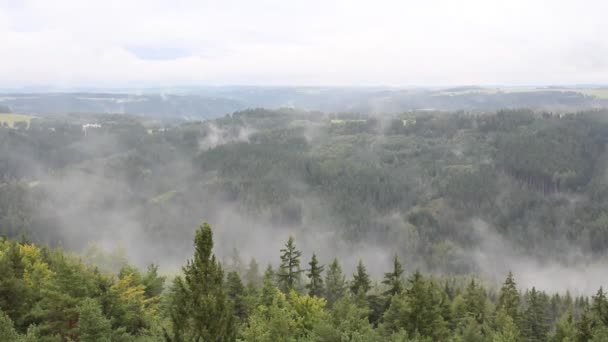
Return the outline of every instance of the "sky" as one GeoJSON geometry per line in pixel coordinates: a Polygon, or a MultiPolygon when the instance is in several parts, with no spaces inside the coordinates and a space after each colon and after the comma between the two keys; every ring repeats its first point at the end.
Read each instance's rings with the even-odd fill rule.
{"type": "Polygon", "coordinates": [[[191,0],[0,0],[0,86],[9,87],[46,85],[61,87],[79,86],[170,85],[281,85],[338,86],[408,86],[608,84],[608,0],[545,1],[535,0],[394,0],[359,1],[355,0],[225,0],[219,1],[191,0]]]}

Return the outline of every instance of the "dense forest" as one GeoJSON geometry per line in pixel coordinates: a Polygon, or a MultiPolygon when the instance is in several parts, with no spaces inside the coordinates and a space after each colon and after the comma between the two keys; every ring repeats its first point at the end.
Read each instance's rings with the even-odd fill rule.
{"type": "Polygon", "coordinates": [[[263,272],[254,258],[247,267],[223,266],[213,253],[213,234],[210,226],[205,222],[195,233],[193,256],[168,287],[153,264],[144,272],[127,264],[122,265],[117,273],[109,273],[82,261],[80,257],[60,250],[37,246],[26,241],[2,240],[0,244],[0,335],[4,341],[308,341],[488,341],[496,342],[519,341],[606,341],[608,337],[608,298],[601,287],[594,296],[572,296],[568,293],[552,294],[532,288],[524,291],[519,289],[511,272],[499,289],[485,287],[480,280],[450,277],[440,278],[405,269],[397,256],[382,278],[372,279],[361,259],[352,276],[346,275],[337,259],[323,265],[314,253],[307,265],[291,236],[277,255],[280,262],[275,269],[269,264],[263,272]]]}
{"type": "Polygon", "coordinates": [[[249,109],[204,122],[160,122],[144,116],[75,114],[33,118],[28,125],[0,128],[0,235],[4,237],[0,249],[0,302],[2,335],[14,340],[130,341],[135,340],[208,341],[212,335],[216,340],[277,341],[313,340],[318,341],[607,341],[608,308],[602,285],[608,284],[604,269],[608,239],[607,111],[554,112],[526,110],[474,111],[413,111],[395,114],[326,113],[284,109],[249,109]],[[205,219],[215,228],[212,235],[208,224],[194,230],[205,219]]]}

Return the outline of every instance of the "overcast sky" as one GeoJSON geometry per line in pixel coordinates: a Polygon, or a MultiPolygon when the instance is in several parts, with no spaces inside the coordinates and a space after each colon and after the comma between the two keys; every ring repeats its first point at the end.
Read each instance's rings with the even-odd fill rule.
{"type": "Polygon", "coordinates": [[[44,85],[65,86],[89,85],[98,86],[133,84],[197,84],[214,85],[237,84],[266,85],[387,85],[394,86],[480,84],[502,84],[506,85],[608,83],[608,1],[462,0],[374,1],[334,0],[228,0],[216,1],[194,0],[0,0],[0,86],[44,85]]]}

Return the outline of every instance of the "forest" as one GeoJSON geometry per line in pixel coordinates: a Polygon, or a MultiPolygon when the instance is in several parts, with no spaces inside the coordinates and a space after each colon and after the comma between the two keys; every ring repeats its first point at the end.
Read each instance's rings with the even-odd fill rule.
{"type": "Polygon", "coordinates": [[[573,296],[569,293],[548,293],[533,287],[522,292],[510,272],[499,288],[488,287],[475,278],[438,277],[426,275],[417,270],[407,272],[397,256],[381,278],[372,279],[361,259],[352,275],[344,273],[338,258],[325,265],[313,254],[309,262],[304,261],[294,239],[290,237],[277,254],[280,261],[274,269],[270,264],[263,270],[254,258],[247,266],[233,264],[224,266],[213,253],[213,233],[209,224],[203,223],[195,232],[193,256],[166,287],[166,277],[159,275],[157,266],[151,264],[145,272],[125,263],[117,273],[104,272],[74,254],[21,241],[2,239],[0,246],[0,267],[3,275],[0,282],[0,334],[4,341],[324,341],[487,341],[497,342],[518,341],[606,341],[608,337],[608,300],[602,287],[592,296],[573,296]]]}
{"type": "Polygon", "coordinates": [[[554,341],[608,341],[608,301],[602,287],[608,283],[604,270],[608,240],[608,192],[607,155],[608,117],[606,110],[562,111],[553,112],[525,109],[486,111],[412,111],[390,114],[315,112],[287,108],[244,110],[206,121],[168,122],[140,116],[100,114],[66,114],[32,118],[28,126],[0,127],[0,305],[0,336],[8,336],[7,341],[554,341]]]}

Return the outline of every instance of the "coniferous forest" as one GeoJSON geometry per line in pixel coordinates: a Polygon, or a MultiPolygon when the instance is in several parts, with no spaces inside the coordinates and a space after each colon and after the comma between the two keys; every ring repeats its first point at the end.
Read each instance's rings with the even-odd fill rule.
{"type": "Polygon", "coordinates": [[[414,111],[394,114],[325,113],[286,109],[252,109],[201,122],[160,121],[144,117],[124,115],[70,114],[32,118],[27,124],[0,127],[0,337],[10,341],[608,341],[608,302],[603,287],[608,243],[607,111],[549,112],[525,109],[490,111],[414,111]]]}

